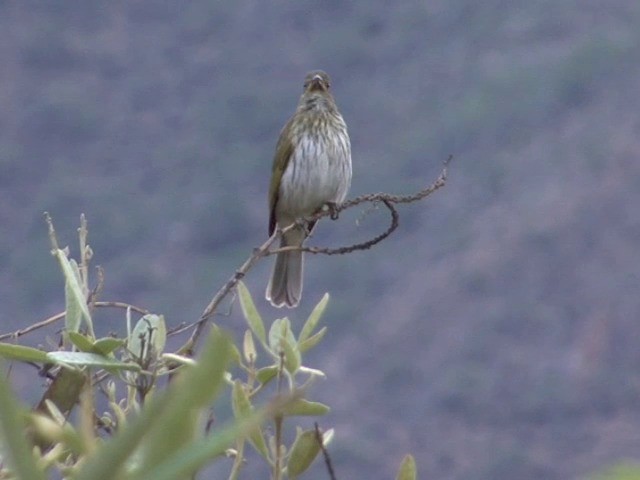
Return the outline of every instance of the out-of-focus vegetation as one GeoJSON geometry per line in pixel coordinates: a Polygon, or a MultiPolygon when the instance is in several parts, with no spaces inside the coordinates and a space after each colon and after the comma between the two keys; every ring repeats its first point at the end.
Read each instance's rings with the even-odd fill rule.
{"type": "MultiPolygon", "coordinates": [[[[265,323],[245,285],[237,280],[219,293],[223,296],[237,294],[246,325],[243,337],[235,339],[212,322],[207,337],[198,343],[203,331],[194,323],[181,331],[190,333],[187,341],[174,351],[166,350],[168,337],[181,333],[167,330],[164,316],[142,311],[135,306],[96,301],[89,266],[95,252],[89,244],[86,218],[82,216],[79,230],[79,258],[72,258],[59,245],[51,217],[46,215],[52,253],[58,262],[64,281],[65,313],[54,321],[61,324],[57,346],[45,350],[0,341],[0,358],[16,365],[38,366],[31,370],[31,381],[41,375],[47,379],[39,404],[33,409],[15,399],[7,378],[0,378],[0,477],[10,479],[106,480],[116,478],[135,480],[191,478],[215,463],[227,472],[222,477],[237,480],[249,462],[253,462],[253,476],[282,480],[302,478],[319,456],[326,461],[318,466],[328,471],[330,463],[327,451],[334,429],[321,429],[318,422],[331,408],[308,398],[309,387],[326,375],[306,363],[307,353],[319,345],[328,328],[319,324],[329,301],[329,294],[322,298],[299,331],[294,332],[288,317],[265,323]],[[93,312],[101,308],[120,310],[123,314],[110,336],[97,338],[93,312]],[[297,424],[299,418],[315,418],[314,428],[305,430],[297,424]],[[199,354],[193,359],[194,345],[201,343],[199,354]]],[[[416,480],[416,467],[413,458],[407,454],[399,469],[401,479],[416,480]]],[[[44,326],[33,324],[32,332],[44,326]]]]}

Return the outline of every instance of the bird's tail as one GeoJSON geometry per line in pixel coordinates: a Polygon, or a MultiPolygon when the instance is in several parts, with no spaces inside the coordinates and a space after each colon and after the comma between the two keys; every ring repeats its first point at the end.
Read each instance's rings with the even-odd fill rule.
{"type": "MultiPolygon", "coordinates": [[[[300,300],[303,286],[303,255],[301,251],[290,251],[277,254],[275,263],[271,277],[266,292],[266,298],[274,307],[281,307],[285,305],[290,308],[297,306],[300,300]]],[[[293,230],[285,235],[281,240],[280,247],[293,246],[301,246],[304,239],[304,233],[293,230]]]]}

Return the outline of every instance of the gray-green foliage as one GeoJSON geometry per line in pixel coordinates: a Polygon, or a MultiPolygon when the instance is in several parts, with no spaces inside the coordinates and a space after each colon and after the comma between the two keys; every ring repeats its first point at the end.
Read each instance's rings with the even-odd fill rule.
{"type": "Polygon", "coordinates": [[[609,468],[591,477],[590,480],[640,480],[640,464],[624,462],[609,468]]]}
{"type": "Polygon", "coordinates": [[[82,217],[80,231],[80,260],[69,259],[69,249],[59,248],[52,221],[48,218],[53,254],[60,264],[65,286],[66,316],[59,349],[47,352],[30,347],[0,342],[0,356],[7,360],[53,365],[49,371],[52,379],[36,408],[31,411],[16,399],[4,375],[0,376],[0,442],[3,461],[0,473],[1,478],[41,479],[50,474],[71,480],[147,479],[153,480],[190,478],[212,462],[232,456],[228,479],[237,479],[248,458],[256,456],[266,463],[273,479],[297,478],[304,474],[334,436],[334,430],[304,429],[297,425],[296,417],[319,417],[330,411],[328,406],[308,398],[308,387],[318,378],[324,377],[322,371],[305,365],[305,353],[319,343],[327,327],[317,328],[329,299],[328,293],[322,298],[296,336],[289,318],[277,318],[267,327],[242,281],[237,286],[239,300],[248,328],[238,344],[215,324],[195,359],[166,351],[167,331],[163,315],[143,313],[132,327],[132,307],[127,309],[122,322],[126,334],[121,338],[95,336],[92,311],[96,306],[89,293],[88,265],[93,254],[87,243],[86,220],[82,217]],[[210,429],[205,427],[210,410],[223,401],[230,394],[233,417],[221,426],[210,429]],[[107,399],[108,410],[101,412],[94,398],[102,391],[107,399]],[[170,375],[171,382],[160,381],[170,375]],[[68,416],[74,408],[78,414],[68,416]]]}
{"type": "MultiPolygon", "coordinates": [[[[304,395],[308,386],[315,380],[324,376],[322,371],[304,366],[302,346],[316,333],[318,321],[328,301],[328,295],[324,296],[304,324],[297,338],[292,329],[291,323],[287,317],[276,319],[267,330],[246,286],[241,281],[237,288],[241,307],[248,326],[244,336],[242,358],[239,362],[242,370],[246,375],[245,379],[235,379],[233,386],[233,407],[236,418],[243,418],[254,409],[253,404],[270,384],[273,384],[277,395],[300,393],[304,395]]],[[[265,443],[266,433],[262,428],[254,431],[246,439],[263,458],[268,462],[274,478],[283,478],[286,474],[291,478],[297,478],[309,467],[320,451],[320,447],[316,432],[311,430],[304,431],[298,427],[295,438],[290,445],[275,446],[273,440],[265,443]]],[[[318,416],[329,412],[329,406],[298,396],[283,409],[281,417],[275,418],[275,436],[280,437],[285,420],[297,416],[318,416]]],[[[323,435],[325,445],[332,438],[333,434],[331,429],[323,435]]],[[[237,444],[237,451],[244,451],[244,439],[240,439],[237,444]]],[[[237,456],[235,468],[240,469],[241,456],[237,456]]]]}

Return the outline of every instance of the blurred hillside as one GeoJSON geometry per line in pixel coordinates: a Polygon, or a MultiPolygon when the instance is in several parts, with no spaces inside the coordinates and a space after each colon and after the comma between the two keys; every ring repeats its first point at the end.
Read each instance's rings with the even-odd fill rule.
{"type": "MultiPolygon", "coordinates": [[[[0,320],[3,332],[39,320],[63,309],[63,282],[49,251],[42,211],[50,211],[62,238],[74,248],[79,214],[87,214],[96,263],[106,268],[104,299],[128,301],[166,314],[171,325],[196,319],[213,293],[267,233],[266,194],[273,150],[280,129],[296,105],[305,71],[320,67],[332,74],[335,96],[349,126],[354,152],[353,194],[377,191],[409,193],[433,181],[449,153],[454,155],[448,186],[425,203],[402,209],[400,232],[372,251],[338,258],[307,258],[305,293],[300,311],[275,311],[262,302],[265,315],[303,318],[326,290],[333,294],[326,320],[330,329],[318,366],[329,374],[323,390],[333,409],[326,422],[339,426],[332,453],[339,478],[390,478],[404,451],[414,452],[424,479],[576,479],[623,458],[640,460],[640,324],[640,3],[634,0],[486,1],[384,2],[240,1],[236,2],[84,1],[0,2],[0,252],[0,320]]],[[[357,213],[336,223],[323,222],[312,242],[319,245],[350,243],[385,228],[387,219],[374,211],[356,228],[357,213]]],[[[265,261],[246,280],[254,295],[261,298],[271,264],[265,261]]],[[[237,313],[219,323],[242,330],[237,313]]]]}

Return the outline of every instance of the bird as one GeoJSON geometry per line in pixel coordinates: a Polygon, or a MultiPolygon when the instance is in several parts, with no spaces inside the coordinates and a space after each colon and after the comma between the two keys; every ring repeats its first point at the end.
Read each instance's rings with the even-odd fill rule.
{"type": "MultiPolygon", "coordinates": [[[[269,237],[273,236],[277,229],[285,229],[300,219],[313,215],[326,205],[335,206],[343,202],[350,188],[352,175],[351,144],[346,124],[331,93],[331,82],[328,74],[319,69],[307,74],[304,80],[303,91],[294,113],[282,129],[276,146],[269,189],[269,237]]],[[[275,307],[296,307],[300,302],[303,286],[303,253],[299,251],[278,252],[266,291],[266,299],[275,307]]],[[[313,230],[316,222],[312,221],[303,226],[297,225],[281,236],[280,247],[300,247],[313,230]]]]}

